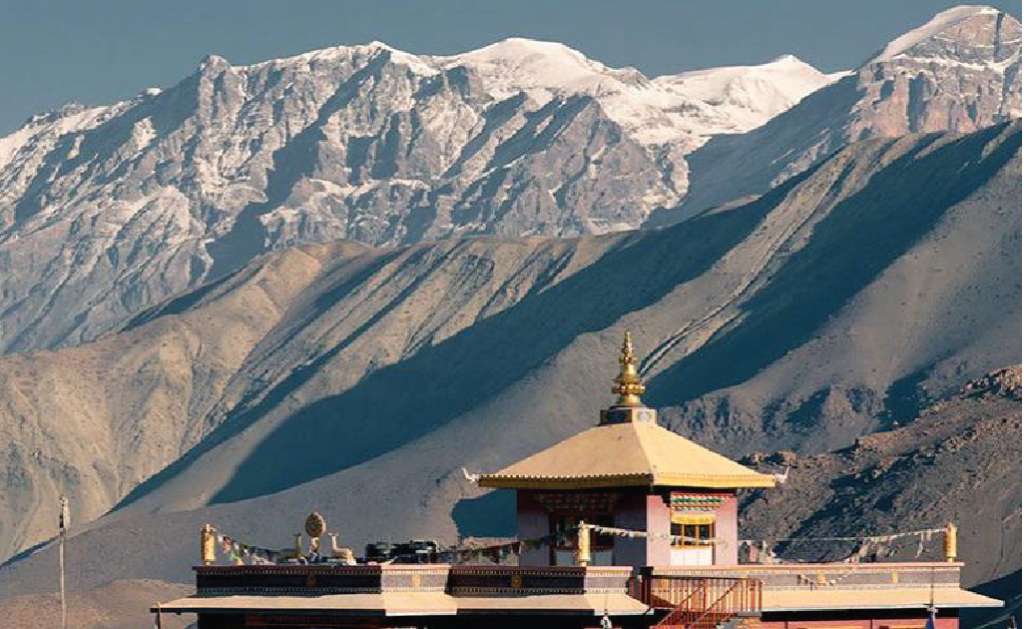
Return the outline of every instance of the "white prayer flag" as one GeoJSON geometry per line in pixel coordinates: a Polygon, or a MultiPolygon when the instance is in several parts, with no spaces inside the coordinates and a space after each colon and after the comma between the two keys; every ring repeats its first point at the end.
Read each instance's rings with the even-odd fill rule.
{"type": "Polygon", "coordinates": [[[63,531],[70,527],[70,518],[68,501],[66,497],[62,495],[60,499],[59,529],[63,531]]]}

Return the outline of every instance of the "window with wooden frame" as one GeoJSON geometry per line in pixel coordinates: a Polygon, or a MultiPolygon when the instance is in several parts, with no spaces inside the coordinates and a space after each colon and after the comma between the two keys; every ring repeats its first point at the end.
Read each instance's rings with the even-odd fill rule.
{"type": "Polygon", "coordinates": [[[688,514],[674,513],[671,517],[671,527],[670,532],[672,536],[679,536],[672,539],[672,546],[678,548],[694,548],[707,547],[714,544],[715,534],[715,516],[710,514],[688,514]]]}

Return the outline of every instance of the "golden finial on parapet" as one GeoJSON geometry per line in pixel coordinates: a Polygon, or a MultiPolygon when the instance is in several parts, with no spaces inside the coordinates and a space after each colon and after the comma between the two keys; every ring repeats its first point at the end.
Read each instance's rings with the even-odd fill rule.
{"type": "Polygon", "coordinates": [[[208,566],[216,563],[216,534],[215,529],[208,523],[201,528],[201,558],[203,565],[208,566]]]}
{"type": "Polygon", "coordinates": [[[577,542],[576,563],[580,566],[588,566],[591,561],[591,529],[584,520],[580,519],[578,527],[577,536],[578,544],[577,542]]]}
{"type": "Polygon", "coordinates": [[[305,522],[304,528],[310,539],[309,554],[318,554],[320,551],[320,538],[326,531],[326,521],[322,515],[315,511],[310,513],[305,522]]]}
{"type": "Polygon", "coordinates": [[[957,555],[957,529],[956,525],[952,523],[948,523],[944,532],[944,554],[947,562],[954,562],[957,555]]]}
{"type": "Polygon", "coordinates": [[[344,547],[339,547],[337,541],[337,535],[334,533],[328,533],[330,540],[330,555],[332,558],[340,560],[343,565],[356,565],[357,563],[354,554],[350,548],[344,547]]]}
{"type": "Polygon", "coordinates": [[[620,365],[620,372],[614,381],[617,385],[612,388],[612,392],[620,395],[615,406],[644,406],[639,396],[645,392],[645,388],[637,372],[632,339],[630,332],[626,330],[622,347],[622,354],[619,359],[620,365]]]}

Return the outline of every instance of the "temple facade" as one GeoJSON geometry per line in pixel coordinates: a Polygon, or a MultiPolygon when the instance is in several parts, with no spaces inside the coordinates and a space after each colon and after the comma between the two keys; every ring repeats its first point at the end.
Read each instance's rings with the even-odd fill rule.
{"type": "Polygon", "coordinates": [[[570,566],[579,564],[579,542],[583,541],[589,556],[582,559],[587,565],[652,566],[732,566],[738,563],[738,489],[774,487],[773,477],[753,471],[659,426],[656,411],[645,406],[640,398],[645,389],[637,372],[632,340],[627,332],[620,357],[620,372],[611,391],[619,396],[613,406],[601,412],[598,425],[496,473],[482,475],[478,485],[485,487],[517,490],[518,533],[522,540],[592,526],[645,532],[643,538],[632,538],[589,530],[582,541],[579,535],[567,536],[564,543],[522,553],[519,565],[544,566],[570,566]]]}
{"type": "Polygon", "coordinates": [[[656,410],[644,406],[632,340],[626,333],[614,382],[615,403],[602,412],[596,426],[496,472],[479,476],[479,486],[516,491],[518,533],[517,565],[438,563],[422,565],[355,565],[351,554],[319,553],[323,524],[310,532],[310,552],[300,549],[267,565],[245,565],[237,553],[231,566],[214,565],[212,529],[203,529],[203,566],[196,567],[197,594],[157,606],[154,613],[197,613],[199,629],[242,627],[516,627],[526,624],[547,627],[671,627],[705,629],[760,625],[774,629],[925,629],[927,621],[939,629],[958,629],[959,610],[969,607],[1000,607],[1002,602],[961,589],[953,526],[944,531],[944,561],[904,563],[816,563],[752,562],[740,554],[737,491],[772,489],[776,478],[747,468],[660,426],[656,410]]]}

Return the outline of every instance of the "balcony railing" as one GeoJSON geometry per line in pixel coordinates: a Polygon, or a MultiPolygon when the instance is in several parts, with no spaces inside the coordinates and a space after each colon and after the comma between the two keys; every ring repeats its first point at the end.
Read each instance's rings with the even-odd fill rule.
{"type": "Polygon", "coordinates": [[[660,627],[686,629],[713,629],[732,618],[741,617],[756,617],[761,613],[762,588],[760,580],[743,578],[671,576],[652,575],[648,570],[633,580],[630,585],[630,594],[654,609],[668,611],[667,615],[656,625],[660,627]]]}

